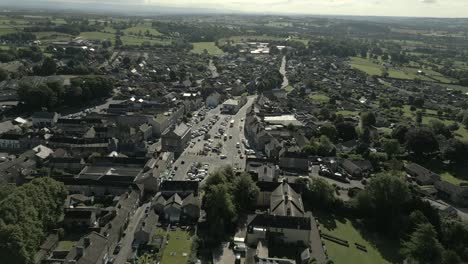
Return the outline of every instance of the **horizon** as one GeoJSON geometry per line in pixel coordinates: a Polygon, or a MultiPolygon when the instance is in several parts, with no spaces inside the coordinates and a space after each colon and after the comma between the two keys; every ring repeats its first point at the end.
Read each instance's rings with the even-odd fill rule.
{"type": "Polygon", "coordinates": [[[28,0],[19,2],[11,0],[6,0],[0,3],[0,7],[4,8],[62,10],[73,9],[72,12],[81,11],[107,12],[138,15],[145,14],[167,13],[172,14],[230,14],[253,15],[277,15],[300,16],[340,16],[363,17],[430,18],[468,18],[468,2],[459,0],[452,0],[443,2],[436,0],[396,0],[392,1],[384,0],[308,0],[257,0],[253,5],[246,0],[226,1],[203,0],[195,4],[188,0],[169,1],[165,0],[137,0],[137,3],[126,0],[106,0],[102,1],[92,0],[28,0]]]}

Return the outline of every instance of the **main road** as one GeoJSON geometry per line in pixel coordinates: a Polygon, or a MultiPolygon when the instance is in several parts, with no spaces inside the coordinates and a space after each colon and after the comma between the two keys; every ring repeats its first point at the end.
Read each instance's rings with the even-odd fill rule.
{"type": "Polygon", "coordinates": [[[204,121],[197,124],[192,127],[192,131],[200,128],[207,123],[215,116],[219,116],[218,121],[212,125],[211,129],[207,132],[212,140],[211,146],[215,147],[222,144],[221,153],[208,152],[207,154],[200,154],[203,150],[208,141],[202,136],[192,139],[191,146],[187,147],[181,155],[173,164],[173,170],[175,170],[174,180],[183,180],[187,179],[187,174],[192,164],[196,163],[209,164],[209,173],[222,166],[229,165],[240,170],[245,170],[245,160],[244,147],[241,140],[245,138],[244,131],[244,125],[247,111],[257,97],[255,96],[249,96],[246,104],[233,116],[221,114],[221,105],[207,112],[204,121]],[[225,134],[229,136],[226,141],[222,138],[214,138],[221,127],[225,128],[225,134]],[[231,128],[230,124],[231,120],[235,120],[231,128]],[[241,147],[236,147],[238,142],[241,147]],[[224,154],[225,158],[221,158],[224,154]],[[240,149],[241,154],[238,153],[240,149]]]}

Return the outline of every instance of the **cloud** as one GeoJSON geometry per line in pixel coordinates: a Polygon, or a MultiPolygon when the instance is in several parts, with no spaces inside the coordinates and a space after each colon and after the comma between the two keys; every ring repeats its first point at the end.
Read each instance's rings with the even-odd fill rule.
{"type": "Polygon", "coordinates": [[[436,0],[420,0],[421,3],[430,4],[436,3],[438,1],[436,0]]]}

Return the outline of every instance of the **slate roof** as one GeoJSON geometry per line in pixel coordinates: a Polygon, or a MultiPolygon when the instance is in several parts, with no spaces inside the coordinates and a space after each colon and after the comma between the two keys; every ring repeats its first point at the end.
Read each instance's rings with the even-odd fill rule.
{"type": "Polygon", "coordinates": [[[304,217],[284,216],[264,214],[258,214],[253,216],[248,223],[248,227],[270,227],[279,228],[292,229],[307,230],[311,230],[311,221],[310,217],[304,217]]]}

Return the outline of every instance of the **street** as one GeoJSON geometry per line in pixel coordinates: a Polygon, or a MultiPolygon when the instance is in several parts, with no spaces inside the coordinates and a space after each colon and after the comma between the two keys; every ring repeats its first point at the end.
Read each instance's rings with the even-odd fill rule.
{"type": "Polygon", "coordinates": [[[146,207],[147,206],[143,205],[139,207],[138,207],[135,212],[133,216],[131,218],[127,228],[125,231],[125,235],[120,241],[121,245],[121,249],[118,254],[114,257],[115,259],[114,264],[124,264],[127,262],[127,258],[132,254],[132,243],[134,239],[134,234],[138,225],[138,224],[144,215],[144,211],[146,207]]]}
{"type": "Polygon", "coordinates": [[[240,170],[244,170],[245,166],[245,157],[243,144],[241,144],[243,138],[245,138],[243,128],[247,110],[254,102],[256,96],[250,96],[247,103],[239,110],[237,114],[232,116],[221,114],[220,110],[221,106],[207,112],[205,119],[192,127],[192,131],[197,130],[210,121],[210,119],[216,115],[220,117],[212,126],[208,133],[210,137],[212,147],[222,144],[221,153],[209,152],[205,155],[199,153],[203,151],[205,144],[209,144],[208,140],[204,140],[202,136],[191,139],[191,146],[187,147],[181,156],[174,162],[173,167],[175,171],[174,180],[183,180],[187,179],[187,173],[192,165],[197,163],[209,165],[209,173],[222,166],[229,165],[240,170]],[[229,136],[226,141],[222,138],[214,138],[221,126],[226,129],[225,134],[229,136]],[[235,120],[231,128],[230,124],[230,120],[235,120]],[[223,121],[226,125],[222,125],[223,121]],[[224,154],[225,158],[221,158],[224,154]],[[239,142],[239,148],[237,145],[239,142]]]}

